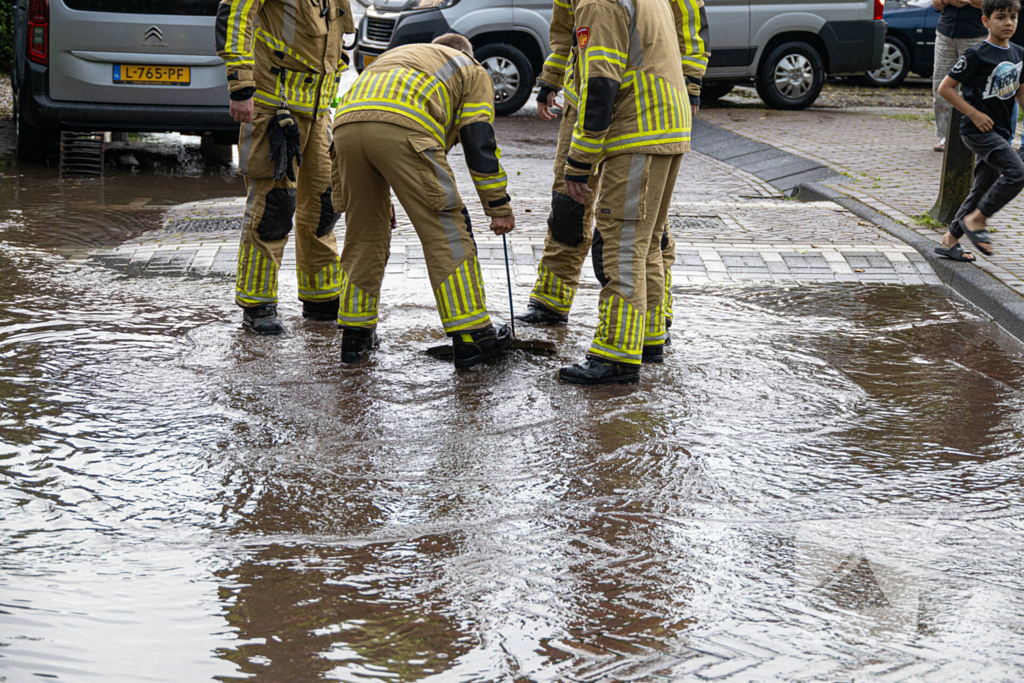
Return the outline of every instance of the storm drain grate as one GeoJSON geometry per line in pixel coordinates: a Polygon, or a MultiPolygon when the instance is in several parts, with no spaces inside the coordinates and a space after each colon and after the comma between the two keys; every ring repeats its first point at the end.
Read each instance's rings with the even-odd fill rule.
{"type": "Polygon", "coordinates": [[[103,175],[103,146],[104,142],[102,133],[81,133],[64,131],[61,135],[61,144],[59,170],[62,175],[103,175]]]}
{"type": "Polygon", "coordinates": [[[708,231],[717,233],[726,231],[726,226],[719,218],[712,216],[673,216],[669,218],[669,225],[674,234],[681,234],[685,232],[708,231]]]}
{"type": "Polygon", "coordinates": [[[242,230],[242,217],[229,217],[227,218],[219,218],[171,221],[165,226],[164,231],[175,233],[214,233],[236,231],[242,230]]]}

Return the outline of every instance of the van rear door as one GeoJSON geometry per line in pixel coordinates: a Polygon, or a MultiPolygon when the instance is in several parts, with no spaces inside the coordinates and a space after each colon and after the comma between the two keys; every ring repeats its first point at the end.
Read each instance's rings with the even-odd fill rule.
{"type": "Polygon", "coordinates": [[[50,47],[49,90],[52,100],[115,104],[201,106],[224,106],[227,101],[226,71],[215,49],[214,24],[218,0],[50,0],[50,47]]]}

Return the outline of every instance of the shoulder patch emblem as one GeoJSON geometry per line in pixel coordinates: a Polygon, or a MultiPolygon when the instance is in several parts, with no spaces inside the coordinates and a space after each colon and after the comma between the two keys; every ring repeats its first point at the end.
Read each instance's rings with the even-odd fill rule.
{"type": "Polygon", "coordinates": [[[580,50],[584,49],[589,41],[589,27],[582,27],[576,30],[577,42],[580,50]]]}

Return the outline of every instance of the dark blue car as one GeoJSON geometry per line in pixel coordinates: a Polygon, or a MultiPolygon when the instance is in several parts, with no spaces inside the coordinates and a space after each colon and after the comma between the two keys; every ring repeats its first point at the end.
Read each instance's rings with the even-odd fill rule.
{"type": "Polygon", "coordinates": [[[892,87],[899,86],[910,72],[930,78],[932,74],[934,46],[939,13],[934,10],[929,0],[921,7],[920,0],[912,5],[899,0],[887,0],[883,16],[887,26],[887,33],[882,56],[882,63],[879,69],[866,73],[863,78],[866,83],[877,86],[892,87]]]}

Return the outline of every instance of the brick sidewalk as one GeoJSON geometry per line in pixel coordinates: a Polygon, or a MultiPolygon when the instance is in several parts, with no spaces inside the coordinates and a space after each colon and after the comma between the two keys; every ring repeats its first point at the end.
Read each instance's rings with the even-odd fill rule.
{"type": "MultiPolygon", "coordinates": [[[[776,190],[754,176],[697,153],[688,155],[675,190],[670,222],[677,244],[677,260],[672,275],[677,285],[732,281],[816,283],[821,282],[870,282],[896,284],[941,284],[916,251],[831,202],[806,203],[784,200],[776,190]]],[[[113,248],[74,254],[72,258],[98,261],[129,276],[233,276],[244,198],[195,202],[173,208],[164,216],[164,228],[113,248]]],[[[546,232],[546,219],[550,203],[550,147],[548,141],[535,137],[540,122],[520,119],[503,123],[501,131],[510,142],[504,158],[519,225],[509,240],[513,277],[518,285],[532,285],[546,232]]],[[[415,279],[427,277],[422,249],[406,216],[399,207],[399,226],[393,236],[393,249],[387,273],[415,279]]],[[[475,228],[481,264],[486,280],[505,280],[502,242],[485,228],[489,224],[474,195],[465,197],[475,228]]],[[[473,187],[461,156],[455,152],[450,160],[461,188],[473,187]]],[[[283,262],[284,282],[294,278],[294,245],[288,245],[283,262]]],[[[586,267],[584,282],[592,281],[592,268],[586,267]]],[[[338,229],[340,238],[345,228],[342,220],[338,229]]]]}
{"type": "MultiPolygon", "coordinates": [[[[826,183],[860,200],[937,243],[943,233],[913,220],[931,208],[937,195],[943,155],[933,152],[934,124],[927,120],[925,110],[911,110],[907,113],[875,112],[860,110],[812,110],[786,112],[755,109],[719,108],[702,110],[701,118],[741,135],[775,146],[782,150],[817,161],[842,173],[842,177],[826,183]]],[[[978,265],[1018,292],[1024,293],[1024,199],[1018,198],[992,220],[996,254],[987,259],[979,259],[978,265]]]]}

